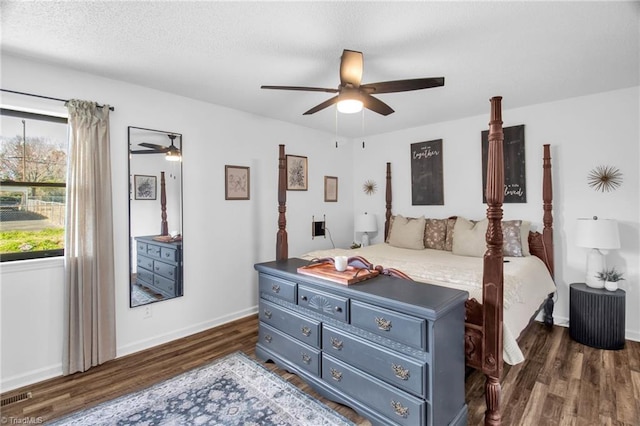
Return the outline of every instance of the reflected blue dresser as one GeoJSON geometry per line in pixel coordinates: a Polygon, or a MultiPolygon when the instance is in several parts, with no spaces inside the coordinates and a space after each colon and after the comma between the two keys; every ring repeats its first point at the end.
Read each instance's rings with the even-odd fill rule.
{"type": "Polygon", "coordinates": [[[464,303],[468,297],[468,292],[381,276],[348,286],[297,273],[298,268],[307,264],[303,259],[294,259],[256,264],[255,268],[259,274],[259,332],[256,354],[262,360],[275,362],[279,367],[295,373],[326,398],[349,406],[376,425],[434,426],[467,424],[467,407],[465,402],[464,303]]]}
{"type": "Polygon", "coordinates": [[[140,236],[135,238],[136,242],[136,283],[149,288],[165,297],[170,298],[182,295],[182,242],[162,242],[154,240],[152,236],[140,236]]]}

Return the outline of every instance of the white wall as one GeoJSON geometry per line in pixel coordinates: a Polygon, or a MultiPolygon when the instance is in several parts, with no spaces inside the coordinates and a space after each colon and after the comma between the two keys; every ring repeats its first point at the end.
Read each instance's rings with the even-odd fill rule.
{"type": "MultiPolygon", "coordinates": [[[[351,149],[347,142],[335,149],[335,136],[142,87],[3,55],[2,60],[2,88],[57,97],[86,99],[113,105],[116,109],[111,114],[112,183],[114,199],[117,339],[118,357],[256,312],[258,280],[252,264],[274,259],[277,224],[277,189],[278,144],[285,144],[288,153],[308,157],[309,167],[308,191],[289,192],[288,226],[290,255],[331,247],[330,239],[311,238],[311,217],[325,215],[336,246],[349,246],[353,238],[353,222],[338,220],[353,215],[351,149]],[[143,308],[129,308],[128,279],[129,260],[128,226],[127,125],[183,133],[184,237],[184,297],[152,305],[152,318],[143,319],[143,308]],[[247,201],[224,201],[224,164],[251,166],[251,199],[247,201]],[[324,203],[323,175],[339,176],[339,203],[324,203]]],[[[2,391],[61,374],[63,268],[61,259],[1,264],[1,377],[2,391]]],[[[61,103],[2,94],[2,104],[26,105],[42,110],[61,110],[61,103]]]]}
{"type": "MultiPolygon", "coordinates": [[[[542,144],[551,143],[554,200],[553,209],[554,218],[555,276],[558,293],[555,313],[556,323],[567,325],[569,313],[569,283],[584,282],[587,249],[575,247],[575,226],[576,218],[597,216],[616,219],[620,223],[621,249],[608,254],[608,266],[617,266],[625,272],[626,279],[621,286],[626,292],[626,338],[640,340],[640,249],[640,179],[638,170],[640,162],[639,139],[639,87],[510,110],[508,99],[503,99],[503,126],[525,125],[527,204],[504,204],[504,219],[528,219],[542,227],[542,144]],[[623,185],[618,189],[609,193],[596,192],[587,185],[587,173],[598,165],[616,166],[623,174],[623,185]]],[[[486,115],[410,129],[366,138],[365,150],[359,144],[354,144],[354,175],[356,212],[367,211],[377,214],[380,230],[375,241],[383,241],[385,163],[392,162],[393,211],[407,216],[445,217],[456,214],[476,220],[485,216],[486,207],[482,202],[481,157],[480,133],[488,129],[489,107],[488,101],[486,115]],[[411,206],[410,143],[443,138],[444,194],[445,204],[441,206],[411,206]],[[365,195],[358,187],[367,179],[373,179],[381,189],[372,196],[365,195]]]]}

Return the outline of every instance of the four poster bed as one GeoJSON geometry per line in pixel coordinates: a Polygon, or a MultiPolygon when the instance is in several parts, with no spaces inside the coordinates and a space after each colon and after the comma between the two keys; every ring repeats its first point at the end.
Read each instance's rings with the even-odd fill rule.
{"type": "MultiPolygon", "coordinates": [[[[504,357],[511,365],[523,360],[515,339],[543,307],[547,326],[553,323],[552,317],[554,285],[551,162],[549,145],[543,146],[543,232],[531,232],[518,221],[518,239],[527,255],[504,258],[506,249],[503,230],[503,209],[504,191],[503,137],[501,111],[501,97],[493,97],[491,101],[491,116],[489,126],[489,144],[486,193],[487,209],[486,219],[476,223],[453,218],[443,220],[451,227],[444,231],[448,236],[461,241],[462,235],[469,235],[462,225],[471,227],[471,233],[482,234],[482,253],[473,257],[453,241],[453,250],[408,247],[396,244],[398,232],[419,221],[392,215],[391,167],[387,162],[386,183],[385,242],[357,250],[336,250],[312,252],[302,257],[308,259],[330,259],[336,255],[345,255],[382,273],[416,281],[445,286],[468,291],[471,297],[466,301],[464,341],[466,365],[484,372],[486,377],[485,390],[486,406],[485,425],[499,425],[501,421],[500,408],[501,377],[504,357]]],[[[288,259],[288,247],[286,227],[286,159],[284,145],[280,145],[278,194],[279,212],[276,252],[276,260],[288,259]]],[[[427,236],[421,223],[425,240],[427,236]]]]}

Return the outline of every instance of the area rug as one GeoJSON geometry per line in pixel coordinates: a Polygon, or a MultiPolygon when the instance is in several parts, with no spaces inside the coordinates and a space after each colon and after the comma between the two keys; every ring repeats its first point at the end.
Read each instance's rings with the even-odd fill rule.
{"type": "Polygon", "coordinates": [[[202,367],[190,371],[141,391],[102,404],[90,409],[81,411],[47,424],[56,425],[172,425],[276,425],[280,426],[321,425],[355,425],[350,421],[301,391],[241,352],[236,352],[202,367]]]}

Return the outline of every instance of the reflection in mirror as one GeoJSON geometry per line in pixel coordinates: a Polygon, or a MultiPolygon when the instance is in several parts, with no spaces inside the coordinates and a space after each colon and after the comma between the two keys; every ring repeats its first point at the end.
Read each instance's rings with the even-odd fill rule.
{"type": "Polygon", "coordinates": [[[133,307],[178,297],[183,295],[182,214],[182,134],[135,127],[130,126],[128,130],[129,152],[129,183],[130,187],[129,206],[130,276],[130,306],[133,307]]]}

